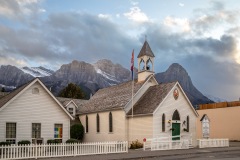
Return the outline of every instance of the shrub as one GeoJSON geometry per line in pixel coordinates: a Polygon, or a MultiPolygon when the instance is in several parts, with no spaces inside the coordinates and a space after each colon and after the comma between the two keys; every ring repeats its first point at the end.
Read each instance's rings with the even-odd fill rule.
{"type": "Polygon", "coordinates": [[[30,144],[32,143],[28,140],[21,140],[23,141],[19,141],[18,144],[19,145],[23,145],[30,144]]]}
{"type": "Polygon", "coordinates": [[[9,142],[0,142],[0,146],[11,145],[11,143],[9,142]]]}
{"type": "Polygon", "coordinates": [[[132,141],[131,146],[130,144],[130,149],[134,149],[143,148],[143,144],[138,141],[137,139],[136,141],[132,141]]]}
{"type": "Polygon", "coordinates": [[[69,139],[65,142],[68,143],[79,143],[79,140],[75,139],[69,139]]]}
{"type": "Polygon", "coordinates": [[[50,144],[61,143],[61,140],[59,139],[49,139],[48,141],[47,139],[47,144],[50,144]]]}
{"type": "Polygon", "coordinates": [[[76,124],[72,126],[71,125],[70,131],[70,135],[72,139],[82,140],[84,135],[84,128],[82,124],[76,124]]]}

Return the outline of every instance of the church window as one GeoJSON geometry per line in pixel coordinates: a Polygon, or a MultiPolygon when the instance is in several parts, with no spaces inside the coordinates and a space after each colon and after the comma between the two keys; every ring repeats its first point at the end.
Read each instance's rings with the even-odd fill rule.
{"type": "Polygon", "coordinates": [[[165,114],[163,114],[162,117],[162,132],[165,132],[165,114]]]}
{"type": "Polygon", "coordinates": [[[189,132],[189,116],[187,116],[187,132],[189,132]]]}
{"type": "Polygon", "coordinates": [[[86,114],[86,133],[88,133],[88,116],[86,114]]]}
{"type": "Polygon", "coordinates": [[[96,125],[97,129],[96,127],[97,130],[97,133],[100,132],[100,121],[99,114],[97,114],[96,119],[96,123],[97,127],[96,125]]]}
{"type": "Polygon", "coordinates": [[[173,115],[172,120],[180,120],[179,112],[176,110],[175,110],[173,115]]]}
{"type": "Polygon", "coordinates": [[[109,132],[113,132],[113,124],[112,117],[112,113],[110,111],[109,116],[109,132]]]}

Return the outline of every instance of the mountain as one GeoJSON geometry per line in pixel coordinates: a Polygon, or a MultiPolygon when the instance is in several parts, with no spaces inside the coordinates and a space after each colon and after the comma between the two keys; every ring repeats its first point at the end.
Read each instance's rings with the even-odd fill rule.
{"type": "MultiPolygon", "coordinates": [[[[87,63],[83,61],[79,61],[75,60],[68,64],[63,65],[55,72],[45,68],[41,67],[24,67],[20,69],[16,67],[10,65],[6,66],[1,66],[0,71],[0,87],[6,87],[9,91],[31,80],[35,77],[39,77],[48,88],[56,95],[65,87],[70,83],[74,83],[80,86],[86,94],[88,99],[91,93],[95,93],[98,89],[122,83],[131,80],[131,71],[123,67],[119,64],[115,64],[109,60],[104,59],[100,60],[93,64],[87,63]]],[[[192,83],[191,79],[187,72],[180,64],[174,63],[164,72],[155,74],[155,76],[158,82],[161,83],[176,81],[180,83],[193,105],[200,104],[208,103],[212,103],[213,101],[209,99],[196,89],[192,83]]]]}
{"type": "Polygon", "coordinates": [[[34,77],[28,74],[23,72],[23,71],[16,67],[15,66],[7,65],[5,67],[3,64],[0,68],[0,86],[5,88],[7,90],[11,90],[26,83],[27,82],[33,79],[34,77]]]}
{"type": "Polygon", "coordinates": [[[180,65],[177,63],[173,63],[165,72],[159,73],[156,74],[155,77],[159,83],[164,83],[169,82],[178,81],[181,85],[186,94],[193,105],[208,103],[213,103],[213,101],[209,99],[205,96],[198,90],[196,88],[192,83],[192,81],[186,70],[180,65]]]}
{"type": "Polygon", "coordinates": [[[95,93],[98,89],[103,88],[121,83],[130,80],[130,71],[126,69],[119,64],[113,64],[111,61],[103,59],[105,60],[100,60],[94,64],[90,64],[82,61],[77,61],[75,60],[68,64],[65,64],[61,66],[62,67],[50,76],[44,77],[41,78],[46,85],[50,88],[51,87],[52,92],[56,95],[69,83],[71,82],[79,85],[83,88],[85,88],[85,92],[89,95],[91,93],[95,93]]]}
{"type": "Polygon", "coordinates": [[[206,97],[211,100],[217,103],[218,102],[225,102],[228,100],[217,97],[207,94],[205,94],[206,97]]]}
{"type": "Polygon", "coordinates": [[[52,75],[54,72],[54,71],[47,69],[41,66],[39,67],[26,67],[20,68],[23,72],[31,75],[34,77],[43,77],[52,75]]]}

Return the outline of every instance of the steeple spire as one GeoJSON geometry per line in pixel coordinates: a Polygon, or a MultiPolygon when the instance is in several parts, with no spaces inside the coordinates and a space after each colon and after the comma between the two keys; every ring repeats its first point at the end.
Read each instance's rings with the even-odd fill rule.
{"type": "Polygon", "coordinates": [[[138,81],[144,81],[149,75],[154,74],[154,57],[155,57],[147,41],[146,36],[145,37],[145,41],[137,58],[138,58],[138,81]]]}

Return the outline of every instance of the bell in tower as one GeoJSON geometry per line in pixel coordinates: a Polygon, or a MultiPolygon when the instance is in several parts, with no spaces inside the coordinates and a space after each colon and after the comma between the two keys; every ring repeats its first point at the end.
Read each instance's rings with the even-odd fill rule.
{"type": "Polygon", "coordinates": [[[150,75],[154,74],[154,57],[155,57],[147,41],[146,39],[139,54],[137,58],[138,58],[138,82],[143,81],[150,75]]]}

